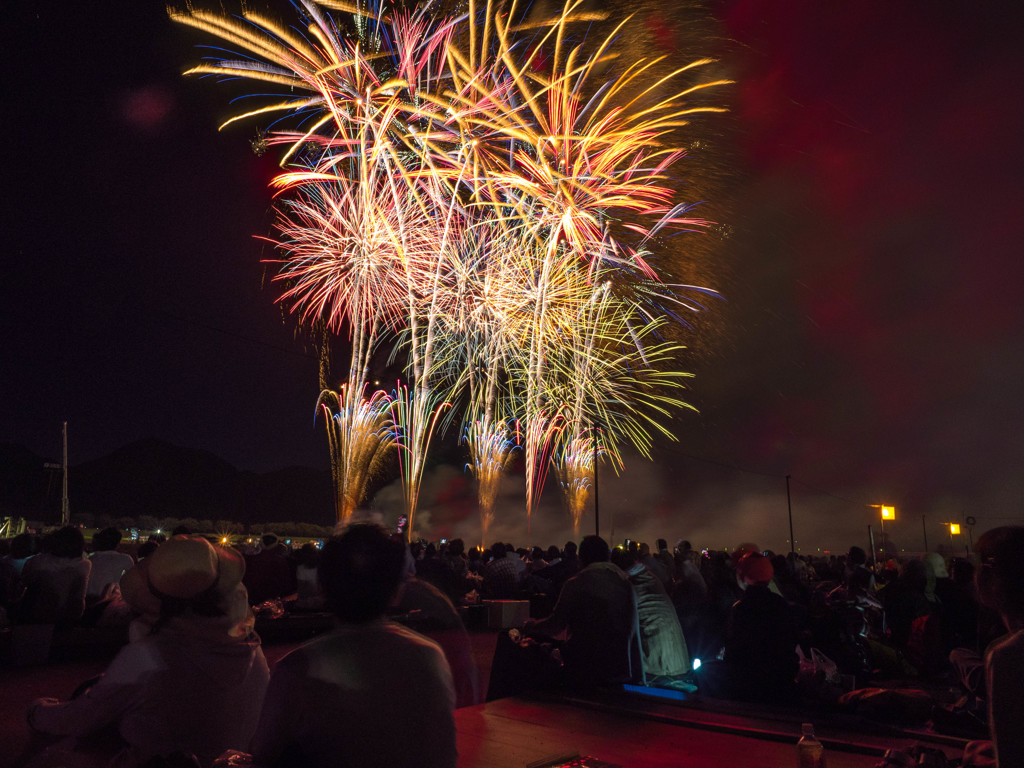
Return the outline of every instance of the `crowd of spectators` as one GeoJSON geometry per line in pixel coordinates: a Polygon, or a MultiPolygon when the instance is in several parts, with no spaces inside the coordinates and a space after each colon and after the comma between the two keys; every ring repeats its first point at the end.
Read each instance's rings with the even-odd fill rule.
{"type": "MultiPolygon", "coordinates": [[[[1024,665],[1024,528],[979,540],[980,561],[934,554],[874,562],[856,545],[841,555],[807,556],[762,551],[750,542],[728,551],[696,551],[687,541],[627,542],[612,548],[598,536],[586,536],[579,545],[516,547],[504,541],[469,549],[461,539],[403,546],[374,526],[354,526],[321,549],[314,542],[293,548],[270,533],[240,551],[218,546],[186,530],[147,543],[132,554],[109,528],[94,534],[90,553],[81,532],[71,526],[42,538],[22,534],[0,548],[0,625],[49,624],[57,628],[131,621],[131,641],[98,684],[74,702],[37,701],[29,719],[40,732],[78,737],[100,726],[119,725],[123,764],[139,766],[174,742],[207,766],[214,752],[226,747],[254,749],[262,765],[321,764],[357,734],[332,730],[314,713],[330,711],[332,723],[352,719],[350,694],[374,703],[374,715],[357,730],[365,736],[410,692],[432,728],[416,737],[435,756],[422,765],[455,763],[451,708],[478,703],[483,697],[458,607],[486,600],[529,600],[532,619],[500,639],[491,674],[491,696],[497,681],[585,687],[629,682],[699,692],[702,696],[791,705],[833,705],[845,689],[860,689],[891,677],[962,685],[966,711],[992,726],[995,745],[974,748],[970,765],[995,765],[1021,755],[1014,730],[1006,724],[1022,712],[1019,687],[1002,687],[993,667],[1015,675],[1024,665]],[[218,694],[203,699],[209,706],[225,706],[224,689],[264,702],[266,665],[254,633],[254,613],[285,602],[294,610],[332,610],[339,629],[294,652],[279,667],[262,707],[254,707],[226,741],[200,729],[194,742],[182,742],[180,723],[132,691],[132,685],[153,685],[155,656],[171,660],[159,665],[161,686],[210,684],[182,674],[179,665],[232,657],[242,670],[217,680],[218,694]],[[162,580],[172,563],[197,558],[213,575],[177,586],[162,580]],[[163,741],[153,736],[153,718],[166,720],[163,741]],[[132,705],[146,711],[141,720],[124,721],[132,705]],[[417,632],[384,620],[395,616],[417,632]],[[820,663],[831,664],[827,686],[820,663]]],[[[388,765],[400,765],[398,746],[388,765]]],[[[402,733],[420,733],[404,721],[402,733]]]]}

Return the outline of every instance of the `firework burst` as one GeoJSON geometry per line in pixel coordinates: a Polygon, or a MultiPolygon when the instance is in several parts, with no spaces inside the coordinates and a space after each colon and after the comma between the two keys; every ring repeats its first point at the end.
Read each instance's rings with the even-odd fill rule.
{"type": "Polygon", "coordinates": [[[463,440],[469,452],[470,460],[466,467],[476,480],[478,485],[478,503],[481,529],[480,534],[481,547],[486,545],[489,527],[494,518],[494,510],[503,475],[514,460],[515,453],[519,448],[518,437],[512,428],[506,423],[493,424],[485,420],[472,422],[464,429],[463,440]]]}
{"type": "Polygon", "coordinates": [[[317,410],[330,416],[329,440],[341,518],[362,502],[366,477],[392,446],[398,446],[411,536],[426,455],[437,433],[462,413],[462,432],[479,490],[482,529],[490,525],[500,477],[520,447],[526,462],[527,525],[550,468],[555,468],[577,530],[600,456],[621,465],[619,446],[628,442],[649,456],[652,430],[670,436],[662,417],[687,405],[678,395],[687,374],[677,371],[681,345],[663,340],[666,325],[680,310],[699,311],[700,303],[661,281],[650,257],[666,234],[703,227],[687,203],[677,202],[675,169],[684,155],[674,133],[696,113],[721,110],[691,103],[692,96],[726,81],[712,78],[693,84],[691,76],[709,63],[702,59],[667,72],[657,58],[622,61],[615,44],[627,21],[591,41],[585,31],[608,14],[584,12],[580,0],[568,0],[550,19],[529,17],[517,3],[469,0],[463,16],[447,17],[425,4],[408,13],[327,0],[295,0],[303,28],[288,27],[249,9],[239,18],[193,9],[170,12],[173,19],[220,38],[240,53],[194,66],[188,74],[246,79],[277,91],[226,122],[271,120],[259,146],[283,146],[283,172],[276,178],[279,299],[307,326],[350,335],[353,349],[345,387],[321,395],[317,410]],[[406,371],[392,396],[364,397],[372,359],[386,347],[406,371]],[[685,72],[690,85],[673,87],[685,72]]]}
{"type": "Polygon", "coordinates": [[[318,398],[317,411],[325,417],[332,474],[334,480],[336,520],[343,525],[349,522],[353,514],[366,500],[369,481],[384,467],[391,450],[395,447],[395,435],[392,424],[390,398],[382,391],[375,392],[368,400],[361,393],[344,386],[338,394],[326,389],[318,398]]]}

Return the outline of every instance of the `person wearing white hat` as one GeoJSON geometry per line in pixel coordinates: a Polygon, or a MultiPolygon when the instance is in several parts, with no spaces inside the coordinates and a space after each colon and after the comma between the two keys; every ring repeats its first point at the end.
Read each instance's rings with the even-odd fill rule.
{"type": "MultiPolygon", "coordinates": [[[[118,735],[109,766],[132,768],[155,758],[174,756],[197,759],[200,766],[209,766],[224,750],[245,748],[254,731],[270,675],[241,581],[245,565],[241,555],[229,548],[214,546],[202,537],[175,536],[122,576],[121,589],[127,603],[152,622],[153,632],[123,647],[99,680],[83,694],[65,702],[47,698],[34,700],[27,713],[30,726],[40,733],[69,738],[49,748],[55,754],[78,751],[78,740],[113,727],[118,735]]],[[[59,764],[41,757],[40,765],[59,764]]]]}

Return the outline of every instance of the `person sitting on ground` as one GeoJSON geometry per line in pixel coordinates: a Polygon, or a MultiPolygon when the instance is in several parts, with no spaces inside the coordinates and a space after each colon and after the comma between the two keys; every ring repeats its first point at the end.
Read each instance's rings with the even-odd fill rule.
{"type": "Polygon", "coordinates": [[[562,550],[562,560],[566,565],[571,574],[574,575],[583,567],[579,560],[578,553],[578,545],[573,541],[567,541],[562,550]]]}
{"type": "Polygon", "coordinates": [[[306,542],[293,556],[297,594],[297,604],[307,608],[318,607],[320,593],[317,575],[320,553],[316,546],[311,542],[306,542]]]}
{"type": "Polygon", "coordinates": [[[915,620],[933,613],[936,609],[928,600],[925,594],[927,583],[926,565],[920,559],[914,558],[907,561],[900,576],[880,590],[878,594],[884,607],[886,625],[889,631],[889,640],[893,647],[900,651],[905,651],[910,641],[915,620]]]}
{"type": "Polygon", "coordinates": [[[625,573],[609,561],[610,551],[607,542],[599,536],[589,535],[583,539],[578,552],[582,569],[565,583],[551,615],[543,620],[530,619],[522,626],[525,633],[559,639],[566,638],[561,651],[566,675],[571,684],[587,686],[628,682],[639,677],[639,669],[631,658],[636,639],[637,617],[633,589],[625,573]]]}
{"type": "Polygon", "coordinates": [[[868,590],[875,591],[875,582],[874,577],[867,565],[867,554],[861,547],[855,546],[851,546],[846,557],[846,565],[844,569],[843,582],[845,586],[849,587],[851,581],[855,575],[867,572],[870,576],[868,590]]]}
{"type": "Polygon", "coordinates": [[[112,585],[118,584],[124,573],[134,565],[134,561],[130,555],[116,551],[122,539],[121,531],[114,527],[107,527],[95,533],[92,538],[92,553],[89,557],[91,568],[87,588],[87,603],[99,600],[112,585]]]}
{"type": "Polygon", "coordinates": [[[769,703],[793,703],[797,693],[795,679],[800,665],[796,653],[797,631],[786,600],[768,589],[774,572],[769,559],[756,551],[747,553],[736,565],[737,575],[745,591],[731,609],[727,625],[723,661],[703,664],[698,674],[698,684],[702,692],[712,697],[769,703]]]}
{"type": "Polygon", "coordinates": [[[80,620],[85,610],[87,586],[92,565],[84,556],[84,538],[80,530],[71,526],[65,526],[46,537],[43,542],[43,552],[30,558],[25,564],[22,571],[22,582],[25,592],[19,607],[18,621],[28,624],[54,624],[58,626],[69,626],[80,620]]]}
{"type": "Polygon", "coordinates": [[[403,620],[413,628],[439,645],[444,653],[451,670],[456,697],[456,708],[480,704],[479,678],[473,656],[471,643],[463,621],[449,597],[434,585],[417,577],[414,560],[406,547],[406,565],[402,581],[391,609],[392,615],[407,616],[403,620]]]}
{"type": "MultiPolygon", "coordinates": [[[[651,552],[648,544],[642,543],[639,548],[639,562],[658,578],[667,593],[670,592],[673,586],[673,578],[674,562],[670,565],[666,562],[651,552]]],[[[660,538],[659,542],[665,541],[660,538]]]]}
{"type": "Polygon", "coordinates": [[[0,540],[0,629],[9,627],[12,622],[10,611],[17,603],[21,595],[21,584],[20,575],[13,565],[9,556],[10,548],[9,540],[0,540]]]}
{"type": "Polygon", "coordinates": [[[557,546],[552,545],[548,550],[546,556],[546,565],[533,574],[539,579],[543,579],[549,586],[549,596],[552,601],[556,600],[566,580],[576,573],[575,566],[565,559],[557,546]]]}
{"type": "Polygon", "coordinates": [[[274,533],[265,533],[261,538],[261,550],[246,559],[245,585],[249,593],[249,600],[252,605],[258,605],[269,600],[279,599],[296,591],[292,571],[282,544],[274,533]]]}
{"type": "Polygon", "coordinates": [[[613,561],[626,571],[634,592],[637,606],[643,668],[649,684],[660,684],[658,678],[680,677],[690,672],[691,666],[687,645],[674,607],[659,577],[637,559],[637,555],[628,550],[616,548],[617,558],[613,554],[613,561]]]}
{"type": "Polygon", "coordinates": [[[443,561],[447,568],[444,591],[453,602],[461,600],[471,587],[468,580],[468,574],[467,559],[465,553],[465,545],[463,539],[456,538],[449,541],[443,556],[443,561]]]}
{"type": "Polygon", "coordinates": [[[154,553],[159,546],[158,542],[151,540],[149,540],[139,545],[135,552],[136,561],[140,562],[154,553]]]}
{"type": "Polygon", "coordinates": [[[689,650],[695,658],[714,658],[721,648],[721,634],[715,632],[712,618],[707,585],[695,560],[699,561],[702,556],[690,548],[681,559],[678,578],[670,595],[689,650]]]}
{"type": "Polygon", "coordinates": [[[971,562],[962,558],[953,558],[950,567],[950,578],[946,593],[941,595],[944,615],[944,627],[948,628],[947,641],[951,648],[963,647],[976,648],[978,643],[979,606],[974,586],[975,568],[971,562]]]}
{"type": "Polygon", "coordinates": [[[481,547],[475,546],[469,550],[467,557],[467,567],[468,573],[473,575],[473,577],[479,577],[485,565],[485,562],[483,557],[484,553],[481,547]]]}
{"type": "Polygon", "coordinates": [[[1005,526],[987,531],[977,542],[976,549],[982,563],[975,576],[980,601],[1000,613],[1008,633],[1003,639],[991,645],[985,654],[985,677],[988,696],[988,718],[991,742],[971,742],[965,752],[964,766],[990,766],[1006,768],[1024,765],[1024,733],[1020,727],[1024,719],[1024,692],[1020,686],[1024,676],[1024,526],[1005,526]]]}
{"type": "Polygon", "coordinates": [[[481,587],[482,595],[492,599],[511,599],[515,597],[516,593],[526,574],[526,565],[511,547],[501,542],[496,542],[491,548],[491,559],[482,570],[483,580],[481,587]]]}
{"type": "Polygon", "coordinates": [[[10,550],[7,557],[19,577],[23,571],[24,565],[28,560],[39,552],[40,542],[39,537],[35,534],[26,532],[16,535],[10,542],[10,550]]]}
{"type": "MultiPolygon", "coordinates": [[[[227,749],[243,749],[253,734],[270,674],[258,640],[252,629],[254,621],[241,580],[245,565],[241,555],[197,537],[178,536],[169,540],[122,577],[122,594],[139,612],[158,616],[151,634],[124,646],[99,680],[82,695],[64,702],[46,698],[34,701],[28,711],[28,724],[40,733],[77,739],[117,731],[109,750],[116,752],[110,764],[123,768],[141,766],[150,760],[175,755],[195,756],[204,768],[227,749]]],[[[51,750],[78,751],[84,743],[52,745],[51,750]]]]}
{"type": "Polygon", "coordinates": [[[363,768],[444,768],[456,765],[456,736],[453,712],[455,698],[451,674],[442,650],[432,641],[383,617],[399,586],[405,566],[405,549],[374,524],[356,524],[326,543],[321,555],[320,580],[327,602],[337,617],[338,627],[288,654],[276,665],[251,749],[259,766],[318,768],[356,766],[363,768]]]}
{"type": "MultiPolygon", "coordinates": [[[[673,554],[668,548],[668,544],[667,540],[663,538],[658,538],[656,542],[657,551],[652,555],[662,563],[664,568],[669,574],[670,585],[674,582],[676,576],[675,567],[675,559],[673,554]]],[[[668,591],[671,591],[671,586],[668,586],[668,591]]]]}

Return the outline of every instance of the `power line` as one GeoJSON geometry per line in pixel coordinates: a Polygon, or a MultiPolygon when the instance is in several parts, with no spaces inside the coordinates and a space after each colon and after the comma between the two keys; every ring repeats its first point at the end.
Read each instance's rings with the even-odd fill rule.
{"type": "MultiPolygon", "coordinates": [[[[762,471],[739,466],[728,462],[695,455],[669,447],[671,453],[696,461],[720,467],[747,474],[770,478],[781,481],[786,479],[787,475],[762,471]]],[[[858,502],[815,487],[801,481],[790,474],[791,481],[806,489],[820,495],[829,497],[856,507],[869,506],[867,502],[858,502]]]]}

